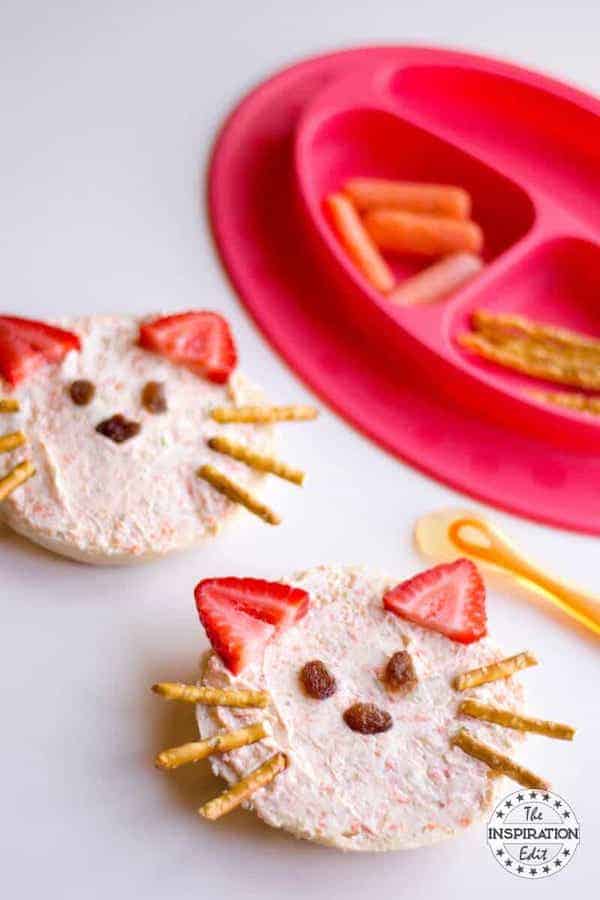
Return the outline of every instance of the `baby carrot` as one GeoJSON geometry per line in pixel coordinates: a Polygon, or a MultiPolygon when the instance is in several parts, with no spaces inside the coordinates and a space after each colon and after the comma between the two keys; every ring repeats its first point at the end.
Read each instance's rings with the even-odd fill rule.
{"type": "Polygon", "coordinates": [[[365,226],[370,236],[381,249],[401,253],[417,254],[428,256],[438,256],[460,251],[479,253],[483,244],[483,236],[480,227],[474,222],[439,217],[420,215],[387,208],[368,211],[364,219],[365,226]]]}
{"type": "Polygon", "coordinates": [[[329,194],[325,201],[335,229],[346,251],[354,263],[373,286],[381,292],[388,293],[395,285],[395,280],[392,272],[375,245],[365,230],[356,211],[347,197],[339,193],[329,194]]]}
{"type": "Polygon", "coordinates": [[[468,280],[483,267],[483,263],[479,257],[467,252],[459,252],[448,256],[444,258],[404,281],[393,291],[388,295],[388,299],[396,304],[405,306],[430,303],[443,298],[468,280]]]}
{"type": "Polygon", "coordinates": [[[471,198],[467,191],[455,186],[373,178],[357,177],[349,180],[344,187],[344,191],[358,210],[362,212],[383,207],[394,208],[415,212],[461,219],[468,219],[471,211],[471,198]]]}

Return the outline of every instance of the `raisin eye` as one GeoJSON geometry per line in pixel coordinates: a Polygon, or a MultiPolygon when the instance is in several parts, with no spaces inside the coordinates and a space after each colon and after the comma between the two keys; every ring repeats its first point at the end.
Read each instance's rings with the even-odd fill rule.
{"type": "Polygon", "coordinates": [[[168,408],[163,384],[159,382],[151,381],[144,386],[142,393],[142,403],[148,412],[155,414],[160,414],[166,412],[168,408]]]}
{"type": "Polygon", "coordinates": [[[417,683],[417,678],[412,659],[410,655],[407,651],[403,650],[395,653],[391,656],[387,664],[383,678],[389,691],[395,694],[403,695],[407,694],[414,689],[417,683]]]}
{"type": "Polygon", "coordinates": [[[305,664],[300,673],[300,678],[307,694],[315,699],[325,699],[331,696],[335,693],[337,687],[335,679],[330,673],[323,662],[319,660],[313,660],[305,664]]]}
{"type": "Polygon", "coordinates": [[[81,406],[88,405],[92,400],[95,394],[95,387],[93,383],[88,380],[82,379],[72,382],[69,389],[70,396],[74,404],[81,406]]]}

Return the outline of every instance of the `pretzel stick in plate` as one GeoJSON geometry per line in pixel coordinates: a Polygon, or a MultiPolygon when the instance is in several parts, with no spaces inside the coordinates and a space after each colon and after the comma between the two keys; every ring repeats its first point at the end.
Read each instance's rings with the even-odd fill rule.
{"type": "Polygon", "coordinates": [[[249,447],[235,442],[224,436],[216,436],[208,439],[208,444],[212,449],[245,463],[256,470],[270,473],[299,485],[303,484],[305,473],[292,467],[269,455],[261,454],[249,447]]]}
{"type": "Polygon", "coordinates": [[[169,700],[174,700],[188,703],[212,706],[223,706],[244,708],[251,707],[263,708],[269,705],[270,700],[269,693],[262,691],[226,689],[211,687],[191,685],[177,682],[164,682],[155,684],[151,687],[153,692],[169,700]]]}
{"type": "Polygon", "coordinates": [[[571,726],[564,724],[521,715],[511,710],[498,708],[485,704],[473,699],[466,699],[461,702],[458,709],[459,713],[519,731],[535,733],[562,740],[573,740],[575,729],[571,726]]]}
{"type": "Polygon", "coordinates": [[[271,424],[277,422],[314,420],[318,415],[318,410],[312,406],[299,404],[280,406],[261,406],[257,405],[235,406],[221,406],[213,408],[210,415],[214,420],[222,424],[235,423],[271,424]]]}
{"type": "Polygon", "coordinates": [[[476,739],[468,730],[463,728],[452,737],[451,743],[459,747],[466,754],[483,762],[494,771],[505,775],[525,787],[541,789],[546,789],[550,787],[549,783],[532,772],[499,752],[492,747],[476,739]]]}
{"type": "Polygon", "coordinates": [[[458,675],[454,680],[454,686],[456,690],[461,691],[492,681],[507,678],[519,670],[539,664],[536,658],[529,650],[516,655],[458,675]]]}
{"type": "Polygon", "coordinates": [[[259,741],[271,734],[270,728],[264,722],[258,722],[233,731],[221,733],[202,741],[187,743],[183,745],[163,751],[157,755],[155,762],[157,768],[171,770],[188,763],[199,761],[215,753],[224,753],[259,741]]]}
{"type": "Polygon", "coordinates": [[[582,361],[587,360],[588,364],[600,364],[600,340],[587,335],[557,326],[536,322],[519,315],[493,313],[488,310],[482,309],[474,312],[472,322],[474,330],[496,343],[502,343],[516,339],[527,340],[532,344],[543,346],[550,352],[563,354],[571,358],[577,358],[582,361]]]}
{"type": "Polygon", "coordinates": [[[541,357],[534,354],[522,340],[498,345],[477,333],[464,333],[458,336],[458,343],[464,348],[487,360],[530,376],[566,385],[589,389],[600,389],[600,366],[591,366],[566,359],[557,354],[556,358],[545,355],[541,357]]]}
{"type": "Polygon", "coordinates": [[[16,432],[0,436],[0,453],[9,452],[21,446],[26,442],[26,438],[23,432],[19,431],[16,432]]]}
{"type": "Polygon", "coordinates": [[[528,390],[529,395],[536,400],[546,403],[562,407],[573,411],[586,413],[594,415],[600,415],[600,396],[590,396],[586,394],[578,392],[558,392],[534,390],[528,390]]]}
{"type": "Polygon", "coordinates": [[[19,412],[20,407],[19,401],[15,398],[0,398],[0,413],[10,413],[19,412]]]}
{"type": "Polygon", "coordinates": [[[232,501],[241,505],[270,525],[278,525],[281,521],[280,517],[276,514],[265,504],[243,487],[231,479],[212,465],[206,464],[198,470],[197,475],[210,484],[218,491],[232,501]]]}
{"type": "Polygon", "coordinates": [[[34,475],[36,470],[31,461],[27,460],[19,464],[8,473],[5,477],[0,479],[0,502],[7,498],[10,494],[34,475]]]}
{"type": "Polygon", "coordinates": [[[277,753],[260,766],[212,800],[204,804],[198,811],[200,815],[209,820],[215,820],[231,811],[242,803],[258,790],[267,785],[280,773],[285,769],[287,762],[285,755],[281,753],[277,753]]]}

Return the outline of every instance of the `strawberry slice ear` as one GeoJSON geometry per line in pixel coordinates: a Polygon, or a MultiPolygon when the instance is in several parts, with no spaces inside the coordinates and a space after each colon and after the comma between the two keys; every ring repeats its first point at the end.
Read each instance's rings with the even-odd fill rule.
{"type": "Polygon", "coordinates": [[[385,593],[383,597],[383,605],[390,612],[430,630],[436,631],[457,642],[468,644],[480,639],[487,633],[486,620],[485,587],[477,568],[469,559],[461,558],[451,563],[441,564],[416,575],[385,593]]]}
{"type": "Polygon", "coordinates": [[[216,383],[226,383],[237,362],[237,353],[234,341],[227,321],[217,313],[206,311],[193,311],[170,316],[143,323],[140,327],[139,342],[142,347],[165,357],[175,364],[180,365],[207,379],[216,383]]]}
{"type": "Polygon", "coordinates": [[[226,577],[202,580],[195,588],[196,604],[201,621],[214,650],[233,674],[239,674],[245,667],[261,657],[267,643],[276,632],[284,630],[297,622],[308,612],[309,596],[306,591],[277,582],[269,582],[261,579],[226,577]]]}
{"type": "Polygon", "coordinates": [[[80,339],[76,334],[38,321],[9,316],[0,316],[0,375],[10,386],[15,386],[45,364],[60,362],[70,350],[81,350],[80,339]]]}

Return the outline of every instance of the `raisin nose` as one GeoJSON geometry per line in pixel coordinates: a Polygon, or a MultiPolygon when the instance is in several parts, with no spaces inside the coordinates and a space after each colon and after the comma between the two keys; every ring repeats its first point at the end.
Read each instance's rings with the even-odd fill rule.
{"type": "Polygon", "coordinates": [[[96,427],[96,431],[116,443],[122,443],[136,436],[140,431],[141,427],[140,423],[126,419],[126,417],[119,413],[99,423],[96,427]]]}

